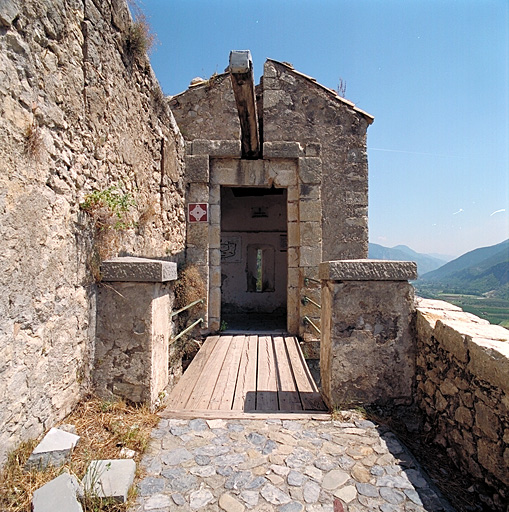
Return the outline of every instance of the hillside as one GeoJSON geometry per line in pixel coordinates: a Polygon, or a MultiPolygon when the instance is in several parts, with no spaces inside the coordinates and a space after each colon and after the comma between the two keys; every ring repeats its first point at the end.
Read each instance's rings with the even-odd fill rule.
{"type": "Polygon", "coordinates": [[[404,245],[399,245],[392,248],[388,248],[378,244],[370,243],[368,257],[371,259],[378,259],[396,261],[414,261],[417,263],[418,273],[421,276],[444,265],[445,261],[429,255],[419,253],[404,245]]]}
{"type": "Polygon", "coordinates": [[[467,253],[439,268],[424,275],[414,283],[419,295],[431,298],[437,298],[448,301],[460,306],[465,310],[487,319],[493,323],[499,323],[505,326],[509,325],[509,240],[499,244],[474,250],[467,253]]]}

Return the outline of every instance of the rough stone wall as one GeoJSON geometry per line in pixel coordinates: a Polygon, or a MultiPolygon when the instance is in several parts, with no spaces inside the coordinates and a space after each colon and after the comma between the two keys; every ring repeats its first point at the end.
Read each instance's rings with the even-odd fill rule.
{"type": "Polygon", "coordinates": [[[370,260],[322,262],[320,266],[320,277],[322,281],[322,334],[320,352],[321,377],[323,394],[329,407],[357,404],[408,404],[412,402],[415,385],[415,338],[413,330],[414,300],[413,287],[405,280],[416,277],[415,262],[384,262],[370,260]]]}
{"type": "Polygon", "coordinates": [[[319,84],[284,64],[269,60],[265,64],[263,83],[263,139],[265,143],[280,141],[298,141],[303,146],[309,143],[320,142],[322,165],[321,194],[322,208],[322,261],[361,258],[366,258],[368,249],[368,168],[366,148],[366,131],[373,118],[354,108],[353,104],[341,99],[319,84]]]}
{"type": "Polygon", "coordinates": [[[240,123],[231,81],[229,73],[214,75],[210,79],[199,82],[182,93],[171,98],[169,102],[173,113],[184,138],[188,141],[197,139],[220,140],[240,140],[240,123]]]}
{"type": "Polygon", "coordinates": [[[463,311],[457,307],[441,301],[417,299],[417,402],[428,418],[426,428],[430,433],[430,438],[446,449],[449,456],[461,469],[478,479],[489,510],[505,511],[509,498],[509,331],[463,311]]]}
{"type": "Polygon", "coordinates": [[[99,250],[102,257],[123,254],[169,258],[182,250],[185,232],[182,171],[183,142],[146,57],[129,58],[124,49],[125,36],[132,21],[125,0],[2,0],[0,7],[0,281],[0,464],[5,458],[5,453],[21,440],[37,436],[67,414],[88,386],[93,349],[96,286],[92,274],[98,270],[93,251],[99,250]],[[122,232],[113,229],[102,237],[102,247],[94,245],[92,221],[79,207],[87,193],[114,185],[132,194],[136,202],[128,218],[137,226],[122,232]]]}

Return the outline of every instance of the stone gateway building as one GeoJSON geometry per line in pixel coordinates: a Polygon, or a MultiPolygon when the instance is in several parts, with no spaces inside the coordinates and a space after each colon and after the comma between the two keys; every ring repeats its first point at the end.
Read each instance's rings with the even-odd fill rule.
{"type": "Polygon", "coordinates": [[[374,117],[286,63],[267,59],[259,85],[255,85],[250,52],[232,51],[228,71],[205,80],[195,78],[187,91],[169,98],[164,97],[144,50],[135,41],[140,28],[124,0],[0,0],[0,465],[21,441],[38,438],[61,421],[91,391],[109,400],[115,397],[153,404],[182,370],[181,360],[171,357],[177,337],[175,291],[192,267],[202,303],[195,334],[215,335],[225,328],[277,332],[278,336],[260,336],[266,345],[291,338],[299,362],[303,362],[298,340],[304,342],[306,355],[320,359],[321,395],[329,408],[354,404],[417,405],[424,415],[427,435],[462,469],[474,477],[492,509],[502,511],[509,498],[509,332],[445,303],[414,298],[415,262],[368,261],[368,169],[365,134],[374,117]]]}
{"type": "Polygon", "coordinates": [[[312,78],[295,70],[290,64],[267,60],[260,83],[255,88],[250,53],[241,51],[230,54],[230,71],[204,80],[194,80],[190,88],[170,100],[171,109],[186,141],[186,199],[189,215],[187,238],[187,261],[200,267],[209,292],[208,329],[218,331],[221,320],[229,325],[244,313],[263,315],[265,325],[281,327],[293,334],[303,335],[311,327],[303,321],[304,316],[319,324],[319,311],[312,303],[302,304],[303,296],[319,303],[318,268],[321,261],[366,258],[368,250],[368,167],[366,149],[366,131],[374,118],[312,78]],[[201,223],[191,215],[197,205],[209,205],[207,215],[201,223]],[[252,133],[256,141],[250,149],[252,133]]]}

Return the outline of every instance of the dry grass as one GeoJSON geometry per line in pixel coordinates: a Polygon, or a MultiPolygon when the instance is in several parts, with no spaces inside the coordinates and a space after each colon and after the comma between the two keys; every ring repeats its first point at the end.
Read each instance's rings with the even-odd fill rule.
{"type": "Polygon", "coordinates": [[[144,58],[154,44],[155,37],[151,30],[149,23],[145,15],[138,9],[135,22],[131,23],[124,37],[124,51],[129,63],[132,64],[136,60],[144,58]]]}
{"type": "Polygon", "coordinates": [[[194,265],[187,265],[180,270],[178,279],[175,283],[174,289],[175,293],[175,309],[179,309],[192,302],[206,297],[206,293],[204,280],[200,274],[199,269],[194,265]]]}
{"type": "Polygon", "coordinates": [[[41,130],[35,118],[32,122],[26,126],[24,133],[24,151],[27,156],[32,160],[36,162],[40,162],[44,146],[41,130]]]}
{"type": "MultiPolygon", "coordinates": [[[[135,461],[139,462],[142,454],[149,442],[151,430],[157,423],[159,418],[144,406],[136,407],[127,405],[123,402],[106,402],[93,397],[84,400],[63,423],[74,425],[77,433],[81,438],[73,453],[70,461],[60,468],[49,467],[43,471],[35,469],[25,471],[24,466],[37,441],[30,441],[22,444],[10,454],[7,462],[0,474],[0,511],[5,512],[30,512],[32,496],[35,490],[65,471],[72,473],[82,479],[91,460],[120,458],[120,450],[125,447],[136,451],[135,461]]],[[[130,500],[125,504],[114,503],[95,499],[85,499],[83,503],[84,512],[100,511],[115,512],[125,511],[132,504],[133,492],[130,500]]]]}

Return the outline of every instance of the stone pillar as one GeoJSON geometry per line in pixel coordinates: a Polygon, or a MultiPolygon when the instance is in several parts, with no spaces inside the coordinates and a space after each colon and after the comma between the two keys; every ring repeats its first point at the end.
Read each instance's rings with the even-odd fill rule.
{"type": "Polygon", "coordinates": [[[176,264],[172,262],[129,257],[104,261],[101,267],[104,284],[98,288],[96,339],[93,379],[96,393],[107,400],[117,396],[136,403],[143,402],[153,405],[168,383],[168,357],[169,343],[172,327],[170,316],[173,304],[173,290],[170,282],[177,278],[176,264]]]}
{"type": "Polygon", "coordinates": [[[322,334],[320,355],[322,390],[328,406],[343,405],[385,403],[404,404],[412,401],[415,378],[415,339],[413,326],[414,302],[414,291],[408,280],[417,279],[417,270],[415,262],[380,261],[376,260],[344,260],[324,262],[320,266],[320,278],[322,282],[321,321],[322,334]]]}

